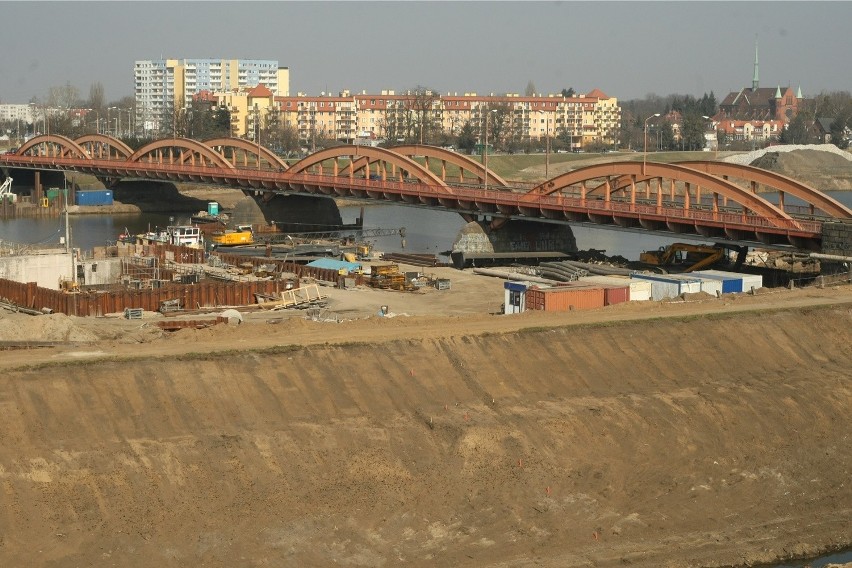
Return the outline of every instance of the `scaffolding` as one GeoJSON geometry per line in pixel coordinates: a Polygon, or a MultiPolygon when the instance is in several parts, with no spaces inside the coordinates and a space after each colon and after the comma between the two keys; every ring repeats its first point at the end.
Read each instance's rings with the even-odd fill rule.
{"type": "Polygon", "coordinates": [[[158,257],[147,257],[131,256],[121,258],[121,282],[127,287],[138,289],[144,289],[153,288],[155,281],[159,282],[161,279],[161,274],[158,257]]]}

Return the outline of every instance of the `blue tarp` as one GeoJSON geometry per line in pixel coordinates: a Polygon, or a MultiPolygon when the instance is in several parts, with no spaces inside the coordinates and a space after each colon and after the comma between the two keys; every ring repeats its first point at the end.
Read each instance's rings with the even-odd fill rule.
{"type": "Polygon", "coordinates": [[[333,259],[317,259],[307,264],[307,266],[323,269],[328,269],[338,271],[343,270],[350,273],[361,268],[361,264],[333,259]]]}

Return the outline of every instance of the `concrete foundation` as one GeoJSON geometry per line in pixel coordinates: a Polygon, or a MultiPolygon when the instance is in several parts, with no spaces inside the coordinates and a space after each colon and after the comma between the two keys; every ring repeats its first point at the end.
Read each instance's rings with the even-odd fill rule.
{"type": "Polygon", "coordinates": [[[821,252],[825,254],[843,256],[852,256],[852,223],[848,222],[824,222],[822,226],[822,248],[821,252]]]}
{"type": "Polygon", "coordinates": [[[453,246],[453,251],[469,253],[490,253],[513,252],[517,253],[550,252],[561,252],[568,253],[577,251],[576,240],[570,226],[522,221],[511,221],[499,230],[491,230],[487,225],[476,222],[469,223],[460,231],[453,246]]]}

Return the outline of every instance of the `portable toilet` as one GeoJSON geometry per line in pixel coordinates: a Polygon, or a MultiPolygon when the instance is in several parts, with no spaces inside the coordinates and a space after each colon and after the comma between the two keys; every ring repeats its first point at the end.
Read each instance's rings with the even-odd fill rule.
{"type": "Polygon", "coordinates": [[[503,314],[520,313],[526,310],[525,301],[528,284],[523,282],[516,282],[508,281],[504,283],[504,306],[503,314]]]}
{"type": "Polygon", "coordinates": [[[219,206],[218,202],[212,201],[208,203],[208,214],[212,216],[218,216],[219,212],[219,206]]]}

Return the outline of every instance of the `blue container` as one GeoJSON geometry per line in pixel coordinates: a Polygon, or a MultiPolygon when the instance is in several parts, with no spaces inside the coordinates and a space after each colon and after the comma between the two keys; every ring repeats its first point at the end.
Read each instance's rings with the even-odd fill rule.
{"type": "Polygon", "coordinates": [[[219,213],[219,206],[218,202],[208,202],[208,214],[212,216],[217,216],[219,213]]]}
{"type": "Polygon", "coordinates": [[[743,278],[734,273],[726,273],[719,271],[698,271],[693,273],[699,276],[721,280],[722,284],[722,293],[739,293],[743,291],[743,278]]]}
{"type": "Polygon", "coordinates": [[[113,192],[110,190],[89,190],[85,191],[77,191],[75,194],[75,201],[77,205],[84,206],[107,206],[113,204],[113,192]]]}

